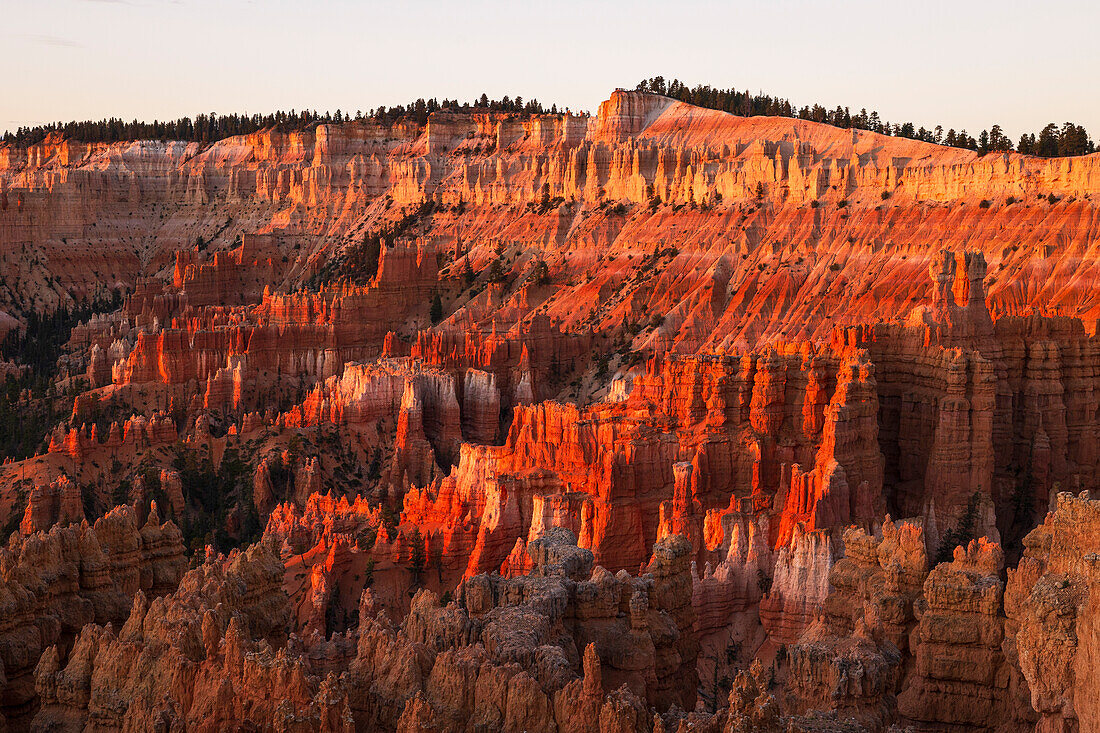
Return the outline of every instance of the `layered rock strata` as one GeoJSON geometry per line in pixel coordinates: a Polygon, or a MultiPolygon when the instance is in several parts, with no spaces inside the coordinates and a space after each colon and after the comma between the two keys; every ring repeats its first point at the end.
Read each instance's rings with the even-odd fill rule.
{"type": "Polygon", "coordinates": [[[981,539],[954,549],[954,561],[934,567],[925,582],[923,597],[915,608],[919,623],[912,633],[909,644],[916,664],[897,699],[901,716],[921,723],[945,724],[997,729],[1008,727],[1014,722],[1013,697],[1010,689],[1011,667],[1002,650],[1005,623],[1002,612],[1003,582],[999,577],[1003,564],[1003,553],[998,545],[981,539]]]}
{"type": "Polygon", "coordinates": [[[66,659],[76,637],[87,624],[121,624],[127,616],[133,597],[140,592],[153,598],[174,590],[186,568],[180,532],[171,522],[161,523],[154,504],[143,527],[138,527],[136,507],[120,506],[90,525],[86,522],[12,537],[7,547],[0,551],[0,597],[4,611],[0,615],[0,699],[4,716],[14,721],[25,720],[38,703],[31,674],[44,650],[52,648],[55,659],[66,659]]]}
{"type": "Polygon", "coordinates": [[[35,670],[35,685],[43,703],[32,724],[37,729],[84,731],[89,726],[113,729],[147,729],[185,727],[190,730],[224,730],[260,720],[273,729],[341,731],[353,730],[346,692],[335,675],[318,681],[301,658],[289,658],[285,649],[275,650],[270,643],[285,644],[287,604],[281,589],[282,565],[271,543],[257,545],[234,558],[208,557],[205,564],[186,573],[174,594],[150,600],[138,591],[126,622],[118,629],[90,624],[82,628],[65,663],[55,646],[46,650],[35,670]]]}
{"type": "Polygon", "coordinates": [[[1091,730],[1100,724],[1100,712],[1095,697],[1096,667],[1100,646],[1096,625],[1098,601],[1097,576],[1100,503],[1084,495],[1076,497],[1068,493],[1060,493],[1044,522],[1026,536],[1024,554],[1016,570],[1009,569],[1004,602],[1007,621],[1004,648],[1006,657],[1013,659],[1026,682],[1022,687],[1030,692],[1030,705],[1038,715],[1037,730],[1091,730]]]}
{"type": "Polygon", "coordinates": [[[53,137],[31,148],[0,151],[0,330],[18,327],[17,316],[123,291],[123,308],[75,327],[51,394],[76,394],[71,417],[48,435],[46,455],[0,466],[0,518],[19,529],[2,560],[10,608],[3,708],[18,724],[38,712],[41,727],[224,728],[253,723],[283,729],[755,729],[989,725],[1088,729],[1092,649],[1089,503],[1057,494],[1092,490],[1100,479],[1100,343],[1095,336],[1100,157],[1048,160],[964,151],[795,120],[737,117],[620,89],[593,116],[433,113],[425,124],[352,122],[290,133],[270,130],[209,145],[156,142],[86,145],[53,137]],[[182,570],[179,532],[116,508],[90,528],[80,522],[132,478],[131,501],[157,476],[176,518],[195,510],[176,460],[188,453],[246,456],[251,471],[216,532],[232,538],[249,503],[268,521],[265,544],[229,559],[212,556],[169,600],[182,570]],[[697,695],[697,669],[718,671],[716,643],[746,646],[727,660],[729,693],[697,695]],[[1018,567],[1002,593],[998,540],[1018,567]],[[927,572],[928,559],[961,542],[954,559],[927,572]],[[1054,514],[1028,534],[1055,495],[1054,514]]]}

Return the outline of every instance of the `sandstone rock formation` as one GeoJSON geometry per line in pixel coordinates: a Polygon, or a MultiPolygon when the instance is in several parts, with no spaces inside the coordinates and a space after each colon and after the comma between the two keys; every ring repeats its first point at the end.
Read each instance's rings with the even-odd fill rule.
{"type": "Polygon", "coordinates": [[[788,705],[796,710],[830,710],[857,721],[870,730],[882,728],[897,716],[895,699],[902,675],[902,662],[909,650],[908,636],[916,624],[913,607],[928,571],[921,525],[907,522],[894,523],[887,518],[877,536],[857,528],[846,529],[843,540],[844,557],[835,562],[829,576],[830,591],[814,624],[787,650],[790,666],[788,685],[788,705]]]}
{"type": "Polygon", "coordinates": [[[36,486],[32,489],[24,516],[20,526],[20,532],[24,535],[30,535],[39,531],[47,531],[56,524],[64,526],[85,520],[82,499],[79,487],[65,475],[46,486],[36,486]]]}
{"type": "Polygon", "coordinates": [[[1100,716],[1094,692],[1099,637],[1096,631],[1096,601],[1097,523],[1100,519],[1100,502],[1060,492],[1052,512],[1026,537],[1024,556],[1015,570],[1009,570],[1004,602],[1007,615],[1005,649],[1006,657],[1014,658],[1031,694],[1030,703],[1039,716],[1038,730],[1089,730],[1100,724],[1100,716]]]}
{"type": "Polygon", "coordinates": [[[143,527],[138,527],[136,507],[119,506],[89,526],[88,522],[12,537],[7,547],[0,551],[0,597],[3,607],[0,625],[0,670],[2,713],[11,721],[25,721],[38,703],[31,674],[45,648],[53,649],[54,660],[67,658],[75,638],[87,624],[122,624],[136,593],[156,597],[174,590],[186,567],[180,533],[171,522],[160,523],[154,504],[143,527]]]}
{"type": "Polygon", "coordinates": [[[301,658],[289,658],[285,649],[273,650],[269,642],[281,643],[287,619],[286,598],[280,587],[282,568],[272,544],[260,544],[233,558],[209,557],[204,565],[185,574],[176,593],[150,601],[139,590],[126,621],[117,632],[111,626],[87,625],[81,631],[65,664],[54,646],[46,650],[35,670],[35,686],[43,703],[32,724],[36,729],[83,730],[90,725],[121,729],[148,729],[183,726],[194,730],[222,730],[261,720],[274,729],[344,731],[353,729],[345,691],[335,675],[318,682],[301,658]]]}
{"type": "Polygon", "coordinates": [[[897,700],[901,715],[914,721],[982,727],[1008,727],[1014,719],[1009,686],[1011,671],[1002,651],[1004,624],[1001,607],[1004,584],[998,577],[1004,561],[1001,547],[984,539],[969,542],[967,548],[955,547],[953,562],[940,564],[931,571],[925,583],[923,601],[917,605],[918,625],[912,634],[909,644],[915,658],[915,667],[897,700]]]}
{"type": "MultiPolygon", "coordinates": [[[[1094,650],[1093,546],[1099,533],[1086,495],[1100,485],[1100,340],[1097,336],[1100,155],[1060,160],[967,151],[792,119],[739,117],[618,89],[595,116],[433,112],[425,123],[356,121],[291,132],[274,129],[208,144],[149,141],[91,145],[54,136],[29,148],[0,146],[0,331],[26,326],[27,314],[119,294],[123,305],[73,327],[45,396],[22,392],[14,405],[51,416],[40,454],[0,464],[0,520],[14,534],[0,557],[1,706],[14,725],[57,729],[514,730],[883,730],[892,725],[1089,730],[1094,650]],[[183,527],[195,567],[184,578],[183,534],[160,511],[183,527]],[[137,504],[155,496],[161,501],[142,528],[137,504]]],[[[4,362],[0,373],[23,374],[31,366],[4,362]]]]}

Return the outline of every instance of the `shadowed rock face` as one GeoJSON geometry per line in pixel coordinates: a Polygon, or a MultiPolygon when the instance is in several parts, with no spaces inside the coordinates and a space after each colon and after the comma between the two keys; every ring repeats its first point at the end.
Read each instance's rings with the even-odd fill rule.
{"type": "Polygon", "coordinates": [[[1056,161],[964,151],[795,120],[736,117],[645,94],[616,91],[595,117],[435,114],[426,125],[350,123],[295,133],[268,131],[207,145],[149,142],[91,145],[52,139],[29,149],[0,148],[0,326],[30,310],[123,291],[123,307],[76,326],[63,352],[53,394],[72,396],[72,414],[44,436],[45,454],[0,465],[0,519],[15,530],[0,558],[0,706],[13,723],[46,729],[497,730],[883,730],[892,725],[1089,730],[1094,656],[1091,492],[1100,482],[1100,348],[1097,337],[1100,155],[1056,161]],[[220,483],[227,455],[244,467],[235,484],[220,483]],[[137,507],[160,500],[141,529],[137,507]]]}
{"type": "Polygon", "coordinates": [[[907,681],[898,701],[900,713],[917,721],[972,725],[988,725],[987,720],[1010,721],[1012,717],[1006,698],[1010,671],[1002,653],[1003,623],[1000,613],[1003,584],[998,576],[1004,561],[1000,547],[983,541],[955,548],[954,561],[936,566],[925,581],[923,602],[916,606],[920,621],[909,642],[917,662],[914,672],[907,681]]]}
{"type": "MultiPolygon", "coordinates": [[[[0,597],[3,607],[0,629],[0,688],[3,714],[14,722],[27,721],[37,704],[32,673],[43,650],[52,649],[54,656],[73,647],[75,638],[88,623],[120,625],[126,618],[135,593],[154,598],[175,589],[186,567],[180,532],[172,522],[161,523],[154,503],[143,527],[138,527],[136,506],[119,506],[93,523],[56,525],[48,531],[33,531],[25,535],[13,535],[6,548],[0,551],[0,597]]],[[[26,512],[31,516],[33,503],[26,512]]]]}
{"type": "Polygon", "coordinates": [[[1006,640],[1004,646],[1006,657],[1014,660],[1030,692],[1030,702],[1039,719],[1037,728],[1090,730],[1100,723],[1095,696],[1095,679],[1100,640],[1096,633],[1097,581],[1097,527],[1100,520],[1100,502],[1090,500],[1086,492],[1078,497],[1061,492],[1052,503],[1052,511],[1024,540],[1024,556],[1015,570],[1009,569],[1004,601],[1006,640]]]}
{"type": "Polygon", "coordinates": [[[210,557],[205,564],[186,573],[175,593],[151,601],[139,590],[127,619],[117,632],[110,626],[85,625],[63,664],[57,647],[48,648],[35,670],[35,685],[43,706],[32,722],[35,729],[82,730],[91,725],[115,729],[148,729],[185,725],[188,729],[223,730],[250,719],[264,720],[273,727],[303,725],[316,729],[346,729],[350,715],[331,678],[319,686],[307,677],[307,669],[301,658],[288,658],[285,648],[274,652],[269,641],[284,646],[288,617],[286,597],[280,587],[282,565],[272,543],[267,541],[231,558],[210,557]]]}
{"type": "Polygon", "coordinates": [[[83,629],[63,667],[56,646],[46,651],[34,674],[43,705],[33,722],[38,729],[80,730],[91,721],[113,728],[185,725],[189,729],[216,730],[258,720],[296,730],[408,729],[417,725],[464,728],[471,717],[491,729],[590,730],[597,726],[605,708],[626,704],[630,727],[643,720],[647,705],[693,707],[695,644],[691,627],[689,545],[677,536],[658,543],[647,573],[636,578],[594,567],[591,553],[577,547],[569,531],[558,528],[532,543],[533,574],[513,579],[480,575],[461,585],[457,602],[442,606],[431,591],[420,591],[399,631],[375,613],[370,591],[362,596],[360,629],[353,636],[294,638],[275,654],[267,640],[287,622],[287,598],[278,587],[281,570],[273,542],[263,543],[232,559],[210,557],[204,565],[187,573],[175,594],[149,603],[140,592],[120,633],[91,624],[83,629]],[[344,675],[315,676],[325,664],[343,656],[344,675]],[[615,692],[605,703],[604,689],[615,692]]]}

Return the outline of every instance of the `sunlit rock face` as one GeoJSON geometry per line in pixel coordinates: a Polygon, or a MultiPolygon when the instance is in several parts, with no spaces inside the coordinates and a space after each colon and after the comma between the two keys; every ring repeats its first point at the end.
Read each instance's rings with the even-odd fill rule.
{"type": "Polygon", "coordinates": [[[475,274],[485,268],[500,237],[546,258],[552,274],[564,269],[578,278],[547,310],[570,323],[586,319],[594,305],[600,324],[657,312],[675,319],[667,337],[684,346],[727,343],[774,333],[792,336],[821,335],[823,326],[898,316],[930,289],[919,277],[941,249],[981,251],[989,264],[988,283],[993,315],[1041,310],[1096,322],[1100,300],[1088,283],[1097,277],[1095,196],[1100,187],[1100,156],[1044,160],[1010,153],[978,156],[974,152],[785,118],[744,118],[635,92],[616,91],[594,117],[436,113],[426,124],[354,122],[295,132],[267,131],[206,145],[147,141],[92,145],[52,138],[30,148],[0,149],[0,249],[9,269],[7,302],[56,304],[155,276],[179,289],[179,298],[195,307],[257,304],[267,285],[273,290],[305,280],[335,250],[391,212],[430,199],[453,209],[434,218],[425,243],[469,249],[475,274]],[[608,298],[654,248],[679,252],[657,266],[658,288],[643,287],[623,299],[608,298]]]}
{"type": "Polygon", "coordinates": [[[295,132],[271,130],[206,145],[143,141],[94,146],[53,138],[27,149],[0,148],[0,331],[24,327],[27,313],[122,295],[68,334],[49,393],[51,421],[35,456],[0,465],[0,517],[10,533],[0,564],[0,709],[15,729],[576,731],[990,729],[1090,730],[1095,634],[1093,492],[1100,487],[1100,295],[1097,251],[1100,156],[1055,160],[967,151],[778,117],[743,118],[620,89],[593,116],[435,113],[424,124],[351,122],[295,132]]]}

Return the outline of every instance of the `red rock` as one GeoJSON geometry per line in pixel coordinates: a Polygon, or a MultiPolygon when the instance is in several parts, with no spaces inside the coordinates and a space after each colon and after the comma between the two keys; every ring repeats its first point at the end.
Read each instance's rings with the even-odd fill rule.
{"type": "Polygon", "coordinates": [[[56,524],[64,526],[84,521],[85,517],[80,487],[64,475],[47,486],[35,486],[31,491],[24,517],[19,527],[20,532],[25,536],[41,531],[47,531],[56,524]]]}
{"type": "Polygon", "coordinates": [[[135,509],[128,506],[117,507],[90,527],[87,523],[14,537],[0,556],[0,602],[4,607],[0,629],[0,661],[3,672],[3,711],[9,720],[26,722],[36,702],[30,674],[43,651],[52,644],[62,645],[53,658],[64,659],[72,640],[86,623],[121,623],[125,618],[134,593],[144,592],[156,597],[175,588],[183,573],[185,563],[180,532],[171,522],[160,524],[154,507],[145,526],[139,529],[134,517],[135,509]]]}
{"type": "Polygon", "coordinates": [[[186,574],[175,594],[149,602],[139,592],[128,619],[119,632],[90,624],[80,632],[67,665],[61,666],[55,648],[45,654],[34,675],[43,706],[34,718],[34,726],[79,725],[88,720],[110,721],[110,725],[146,728],[162,723],[202,730],[217,730],[249,720],[271,720],[273,725],[347,731],[353,730],[346,689],[334,675],[321,682],[310,675],[301,657],[289,657],[284,649],[275,654],[258,646],[256,640],[281,632],[286,619],[286,598],[278,588],[282,572],[277,555],[261,544],[232,560],[217,558],[186,574]],[[127,701],[121,706],[108,702],[115,699],[127,701]]]}
{"type": "Polygon", "coordinates": [[[916,663],[898,698],[898,709],[903,716],[919,721],[960,725],[985,725],[989,720],[1013,721],[1012,700],[1007,688],[1011,672],[1001,648],[1004,637],[1004,621],[999,616],[1004,585],[998,576],[1003,564],[1003,554],[999,546],[983,539],[955,549],[954,562],[937,565],[925,581],[923,603],[916,608],[919,622],[909,641],[916,663]]]}
{"type": "MultiPolygon", "coordinates": [[[[205,145],[150,141],[87,145],[55,135],[30,148],[0,147],[0,253],[15,306],[48,310],[80,299],[125,290],[124,307],[75,327],[53,389],[77,391],[70,419],[49,434],[47,455],[0,466],[0,519],[30,495],[13,547],[49,572],[11,591],[8,703],[21,723],[34,707],[28,672],[40,649],[41,725],[222,728],[248,722],[271,728],[739,729],[832,724],[882,728],[904,717],[931,725],[1013,724],[1088,728],[1093,645],[1089,517],[1066,503],[1026,543],[1000,612],[996,552],[988,542],[927,574],[926,559],[957,528],[1013,549],[1061,486],[1079,493],[1100,480],[1100,341],[1086,333],[1097,323],[1097,156],[1058,160],[966,151],[786,118],[743,118],[619,89],[593,117],[434,112],[425,123],[357,121],[289,133],[275,129],[205,145]],[[254,462],[252,501],[268,519],[265,544],[236,560],[212,560],[178,590],[180,538],[154,520],[139,532],[123,508],[80,530],[84,509],[79,486],[96,487],[100,501],[137,467],[159,471],[174,517],[193,511],[171,466],[177,443],[219,459],[230,449],[254,462]],[[720,643],[744,644],[738,664],[789,643],[773,695],[762,664],[717,695],[720,643]],[[366,283],[339,282],[349,244],[386,230],[377,273],[366,283]],[[139,587],[172,600],[134,603],[131,623],[115,634],[139,587]],[[444,304],[444,318],[429,326],[433,297],[444,304]],[[454,590],[466,608],[434,600],[454,590]]],[[[226,512],[223,528],[241,527],[247,500],[226,512]]]]}

